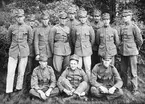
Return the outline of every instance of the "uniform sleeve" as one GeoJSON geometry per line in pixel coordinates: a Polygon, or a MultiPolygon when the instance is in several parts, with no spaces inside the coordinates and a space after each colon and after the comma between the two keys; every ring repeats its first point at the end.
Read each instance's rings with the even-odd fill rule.
{"type": "Polygon", "coordinates": [[[50,31],[50,35],[49,37],[50,43],[50,47],[53,54],[54,52],[54,40],[56,32],[56,28],[54,27],[52,27],[50,31]]]}
{"type": "Polygon", "coordinates": [[[114,31],[114,38],[116,46],[119,46],[120,42],[117,30],[115,28],[114,31]]]}
{"type": "Polygon", "coordinates": [[[11,44],[12,38],[12,26],[10,26],[8,30],[8,39],[11,44]]]}
{"type": "Polygon", "coordinates": [[[92,86],[98,87],[102,86],[102,84],[98,82],[97,81],[97,71],[99,67],[98,67],[96,64],[92,70],[91,78],[90,81],[92,86]]]}
{"type": "Polygon", "coordinates": [[[135,39],[135,41],[137,45],[138,48],[140,48],[143,43],[143,41],[141,33],[139,29],[135,26],[134,25],[133,32],[135,39]]]}
{"type": "Polygon", "coordinates": [[[31,79],[31,87],[32,89],[36,89],[36,90],[40,89],[38,83],[38,82],[37,69],[35,68],[32,74],[31,79]]]}
{"type": "Polygon", "coordinates": [[[38,55],[39,55],[39,34],[37,29],[34,35],[34,42],[35,54],[38,55]]]}
{"type": "Polygon", "coordinates": [[[83,77],[83,80],[87,82],[88,82],[88,78],[86,74],[82,68],[81,73],[83,77]]]}
{"type": "Polygon", "coordinates": [[[91,25],[90,28],[90,35],[92,47],[94,45],[95,41],[95,33],[93,28],[92,27],[91,25]]]}
{"type": "Polygon", "coordinates": [[[50,68],[51,81],[51,83],[49,87],[54,88],[56,85],[56,78],[54,72],[52,68],[50,68]]]}
{"type": "Polygon", "coordinates": [[[31,47],[33,42],[33,31],[31,27],[29,25],[28,27],[28,41],[29,47],[31,47]]]}
{"type": "Polygon", "coordinates": [[[115,83],[114,87],[119,88],[121,88],[123,84],[123,82],[116,68],[114,66],[113,69],[113,74],[115,79],[115,83]]]}
{"type": "Polygon", "coordinates": [[[61,75],[58,80],[58,83],[57,84],[61,92],[62,91],[64,90],[64,88],[61,83],[61,82],[65,77],[66,79],[67,73],[67,68],[61,75]]]}

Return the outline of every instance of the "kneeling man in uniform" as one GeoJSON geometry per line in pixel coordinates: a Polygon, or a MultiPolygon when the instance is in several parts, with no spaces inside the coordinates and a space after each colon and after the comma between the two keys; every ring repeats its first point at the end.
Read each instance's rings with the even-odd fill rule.
{"type": "Polygon", "coordinates": [[[110,56],[103,56],[102,63],[100,63],[96,64],[92,70],[91,81],[90,79],[91,84],[92,88],[91,86],[91,91],[92,95],[94,95],[96,97],[101,97],[105,96],[108,100],[111,100],[121,96],[122,94],[123,96],[123,92],[121,88],[123,84],[123,82],[117,70],[114,66],[114,65],[111,64],[112,57],[110,56]]]}
{"type": "Polygon", "coordinates": [[[63,92],[67,94],[65,95],[72,96],[76,96],[80,97],[85,96],[85,95],[87,92],[89,88],[88,83],[88,78],[86,74],[82,68],[81,70],[78,66],[79,57],[78,56],[74,54],[74,56],[73,54],[70,58],[70,62],[69,65],[64,71],[58,80],[58,86],[61,92],[63,92]]]}
{"type": "Polygon", "coordinates": [[[52,67],[47,65],[47,57],[43,56],[40,56],[39,63],[40,65],[33,70],[33,73],[31,77],[31,90],[29,91],[31,95],[39,98],[43,100],[46,100],[48,97],[58,95],[59,91],[58,87],[57,89],[56,86],[56,80],[54,72],[52,68],[52,67]]]}

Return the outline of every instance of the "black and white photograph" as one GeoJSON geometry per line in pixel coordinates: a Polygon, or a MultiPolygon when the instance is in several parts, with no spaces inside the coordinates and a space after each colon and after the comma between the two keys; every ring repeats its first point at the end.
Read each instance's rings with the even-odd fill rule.
{"type": "Polygon", "coordinates": [[[145,104],[145,28],[145,0],[0,0],[0,104],[145,104]]]}

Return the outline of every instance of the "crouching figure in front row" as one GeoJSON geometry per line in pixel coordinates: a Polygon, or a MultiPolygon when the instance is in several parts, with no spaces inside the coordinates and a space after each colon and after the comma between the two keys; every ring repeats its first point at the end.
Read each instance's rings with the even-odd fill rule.
{"type": "Polygon", "coordinates": [[[88,78],[86,74],[82,68],[81,70],[78,66],[79,57],[78,56],[74,54],[74,56],[73,54],[70,58],[70,64],[64,71],[58,80],[58,86],[61,92],[63,92],[67,94],[65,95],[79,97],[85,96],[85,95],[89,89],[88,82],[88,78]]]}
{"type": "Polygon", "coordinates": [[[122,94],[123,96],[123,92],[121,88],[123,84],[122,79],[121,79],[119,74],[117,70],[114,66],[114,65],[111,64],[112,57],[108,56],[103,56],[102,63],[96,64],[92,70],[91,81],[91,86],[92,84],[91,91],[92,95],[94,95],[96,97],[101,97],[105,96],[108,100],[111,100],[121,96],[122,94]]]}
{"type": "Polygon", "coordinates": [[[31,95],[41,99],[44,100],[45,100],[49,97],[51,96],[55,96],[59,94],[59,90],[60,89],[56,88],[56,80],[54,72],[52,68],[52,67],[47,65],[47,57],[43,56],[40,56],[39,63],[40,65],[34,69],[31,79],[31,88],[30,93],[31,95]]]}

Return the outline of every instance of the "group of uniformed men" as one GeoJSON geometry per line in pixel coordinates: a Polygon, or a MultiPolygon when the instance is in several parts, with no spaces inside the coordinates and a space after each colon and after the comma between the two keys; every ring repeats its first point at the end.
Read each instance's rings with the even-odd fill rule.
{"type": "Polygon", "coordinates": [[[44,100],[48,98],[49,96],[56,95],[60,92],[64,92],[67,96],[76,96],[80,97],[86,95],[90,89],[92,95],[99,97],[106,96],[109,100],[123,95],[122,86],[127,87],[128,85],[128,75],[127,73],[129,69],[131,75],[132,91],[135,95],[139,93],[138,89],[137,72],[137,56],[139,53],[139,49],[143,42],[141,34],[139,29],[136,24],[132,23],[132,10],[123,10],[122,17],[124,23],[118,31],[110,26],[110,13],[104,13],[102,14],[100,10],[95,9],[93,13],[93,21],[89,22],[87,12],[85,9],[81,9],[78,11],[73,7],[68,8],[68,13],[62,11],[59,15],[59,23],[52,27],[49,23],[49,15],[42,14],[41,19],[41,25],[36,28],[35,21],[35,15],[30,16],[29,21],[29,25],[25,23],[24,18],[25,20],[24,11],[21,9],[16,9],[15,14],[16,24],[10,26],[8,34],[11,40],[11,45],[9,49],[8,69],[7,73],[6,84],[6,93],[9,94],[13,93],[15,71],[18,67],[18,74],[15,91],[17,92],[22,90],[23,84],[28,86],[29,93],[34,96],[44,100]],[[121,71],[122,79],[114,65],[115,59],[115,55],[120,52],[121,58],[121,71]],[[76,14],[79,17],[76,20],[76,14]]]}

